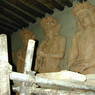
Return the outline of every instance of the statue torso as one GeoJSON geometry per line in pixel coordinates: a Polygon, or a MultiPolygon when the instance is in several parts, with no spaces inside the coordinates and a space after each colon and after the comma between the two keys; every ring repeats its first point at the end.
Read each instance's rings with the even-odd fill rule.
{"type": "Polygon", "coordinates": [[[93,59],[95,56],[95,52],[94,54],[95,48],[95,29],[91,30],[93,31],[84,31],[81,33],[80,34],[78,40],[78,48],[79,52],[78,50],[79,56],[80,61],[81,59],[84,60],[82,59],[86,60],[84,59],[88,60],[93,59]]]}
{"type": "Polygon", "coordinates": [[[95,29],[92,29],[89,31],[90,30],[86,31],[82,31],[78,33],[76,41],[77,47],[78,56],[75,60],[74,64],[71,66],[71,70],[85,74],[94,73],[95,73],[95,70],[94,71],[93,66],[95,68],[95,51],[94,53],[95,49],[95,29]]]}
{"type": "Polygon", "coordinates": [[[54,57],[54,56],[58,55],[56,56],[61,55],[62,55],[62,59],[64,54],[65,48],[64,47],[65,43],[65,39],[63,37],[59,36],[55,37],[53,39],[49,40],[47,40],[47,39],[43,41],[39,48],[39,52],[38,53],[41,51],[43,54],[47,54],[49,56],[46,56],[38,55],[37,59],[38,61],[36,63],[38,66],[39,67],[38,72],[41,72],[39,73],[44,72],[53,72],[60,71],[59,65],[61,60],[59,57],[54,57]]]}

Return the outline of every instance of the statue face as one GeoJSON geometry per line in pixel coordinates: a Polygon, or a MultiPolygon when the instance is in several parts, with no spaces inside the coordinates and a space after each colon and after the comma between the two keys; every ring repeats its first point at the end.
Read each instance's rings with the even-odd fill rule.
{"type": "Polygon", "coordinates": [[[45,31],[45,34],[47,38],[52,38],[57,35],[58,35],[58,34],[60,30],[60,24],[56,24],[56,26],[55,26],[50,29],[48,30],[50,31],[45,31]]]}
{"type": "Polygon", "coordinates": [[[56,23],[54,21],[48,22],[50,21],[47,21],[44,26],[43,28],[46,30],[49,29],[51,29],[56,26],[56,23]]]}
{"type": "Polygon", "coordinates": [[[44,18],[41,20],[41,25],[44,30],[45,34],[45,35],[48,39],[52,39],[53,37],[57,35],[60,29],[60,25],[58,24],[56,19],[51,16],[44,18]]]}
{"type": "Polygon", "coordinates": [[[85,28],[89,27],[90,25],[90,27],[93,26],[94,22],[93,24],[93,17],[91,16],[94,16],[90,14],[92,13],[87,12],[84,12],[80,13],[78,17],[79,19],[80,24],[85,28]]]}
{"type": "Polygon", "coordinates": [[[42,28],[46,31],[50,29],[51,29],[56,26],[57,22],[56,19],[51,16],[45,18],[43,18],[41,22],[41,24],[42,28]]]}

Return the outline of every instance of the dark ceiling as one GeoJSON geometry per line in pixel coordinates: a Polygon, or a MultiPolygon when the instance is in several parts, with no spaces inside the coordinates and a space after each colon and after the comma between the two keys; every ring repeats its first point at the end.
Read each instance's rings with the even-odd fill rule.
{"type": "MultiPolygon", "coordinates": [[[[5,32],[7,33],[11,33],[15,32],[19,29],[23,27],[27,27],[30,22],[33,23],[35,23],[37,18],[41,18],[45,17],[46,12],[47,13],[52,15],[54,11],[53,11],[55,8],[61,11],[64,10],[64,6],[72,7],[72,2],[75,0],[0,0],[0,32],[5,33],[5,32]]],[[[80,2],[84,0],[79,0],[80,2]]]]}

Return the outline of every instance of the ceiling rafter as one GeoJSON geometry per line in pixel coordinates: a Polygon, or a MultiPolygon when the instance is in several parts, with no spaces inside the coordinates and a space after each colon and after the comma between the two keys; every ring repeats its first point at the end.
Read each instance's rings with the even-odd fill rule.
{"type": "MultiPolygon", "coordinates": [[[[21,9],[26,13],[31,14],[29,15],[34,15],[36,17],[42,17],[44,15],[42,14],[39,12],[38,12],[32,8],[30,8],[23,3],[19,0],[17,2],[16,0],[14,4],[14,1],[12,4],[21,9]]],[[[11,3],[11,0],[10,1],[11,3]]]]}
{"type": "Polygon", "coordinates": [[[14,8],[25,14],[29,17],[30,17],[35,20],[35,16],[34,16],[20,8],[11,2],[10,2],[6,0],[4,2],[14,8]]]}
{"type": "Polygon", "coordinates": [[[0,13],[0,20],[7,23],[11,24],[19,28],[21,27],[21,25],[17,23],[13,20],[4,15],[0,13]]]}
{"type": "Polygon", "coordinates": [[[28,23],[26,24],[30,23],[22,17],[10,10],[6,8],[3,8],[3,11],[7,12],[13,15],[14,17],[15,15],[15,19],[16,18],[23,22],[24,23],[28,23]]]}
{"type": "MultiPolygon", "coordinates": [[[[32,23],[36,22],[37,17],[38,18],[42,18],[44,17],[46,13],[53,14],[55,8],[59,10],[64,10],[64,6],[66,6],[71,7],[73,3],[74,0],[1,0],[0,3],[0,27],[2,27],[1,29],[5,31],[16,31],[14,30],[24,27],[26,27],[30,24],[28,23],[32,23]],[[5,28],[5,29],[2,28],[6,27],[5,28]]],[[[75,0],[77,1],[79,0],[75,0]]]]}
{"type": "MultiPolygon", "coordinates": [[[[39,9],[40,10],[48,13],[51,14],[54,12],[52,9],[43,4],[38,0],[28,0],[28,3],[32,5],[31,6],[33,5],[39,9]]],[[[27,0],[23,0],[26,1],[27,3],[27,0]]]]}
{"type": "Polygon", "coordinates": [[[45,15],[37,10],[36,10],[32,7],[28,6],[28,4],[23,2],[22,0],[19,0],[18,5],[22,4],[20,5],[24,6],[21,8],[25,7],[23,8],[27,11],[29,11],[29,13],[33,14],[37,17],[41,17],[41,18],[45,16],[45,15]]]}
{"type": "Polygon", "coordinates": [[[3,13],[7,12],[5,13],[9,12],[7,13],[11,14],[23,22],[28,23],[28,21],[24,19],[23,20],[23,16],[22,18],[21,16],[17,14],[5,7],[4,8],[2,4],[0,4],[1,9],[3,13]]]}
{"type": "Polygon", "coordinates": [[[64,4],[63,6],[55,0],[49,0],[55,7],[56,8],[62,11],[63,9],[64,11],[64,4]]]}
{"type": "Polygon", "coordinates": [[[27,20],[29,22],[33,22],[34,23],[36,21],[34,17],[30,17],[32,16],[26,14],[22,11],[17,8],[18,7],[13,6],[9,3],[6,1],[7,2],[2,2],[2,4],[0,4],[4,7],[8,8],[8,9],[22,17],[22,18],[27,20]]]}
{"type": "Polygon", "coordinates": [[[49,4],[48,0],[37,0],[37,1],[48,8],[52,10],[54,9],[54,6],[48,5],[49,4]]]}
{"type": "Polygon", "coordinates": [[[0,33],[8,33],[6,34],[11,33],[16,32],[11,29],[0,26],[0,33]]]}
{"type": "Polygon", "coordinates": [[[24,1],[26,0],[18,0],[21,2],[26,6],[32,9],[32,8],[36,11],[41,14],[41,17],[44,17],[45,15],[45,13],[34,6],[33,7],[33,3],[32,6],[27,2],[24,1]]]}
{"type": "Polygon", "coordinates": [[[0,21],[0,25],[3,26],[4,26],[13,30],[17,30],[17,27],[13,26],[12,24],[6,23],[4,23],[1,19],[0,21]]]}
{"type": "Polygon", "coordinates": [[[24,21],[23,20],[20,16],[20,19],[17,14],[15,14],[11,11],[7,9],[3,8],[0,6],[1,8],[0,7],[0,12],[4,15],[13,20],[17,23],[23,25],[21,26],[25,25],[24,26],[28,25],[28,22],[24,21]]]}
{"type": "MultiPolygon", "coordinates": [[[[27,3],[27,6],[31,7],[45,15],[46,11],[40,6],[39,5],[37,1],[35,0],[36,1],[32,0],[28,0],[28,3],[27,0],[20,0],[23,1],[26,5],[27,3]]],[[[43,5],[42,4],[42,6],[43,6],[43,5]]],[[[44,6],[44,8],[45,8],[45,7],[44,6]]]]}
{"type": "Polygon", "coordinates": [[[54,7],[50,1],[52,0],[37,0],[39,1],[43,4],[47,6],[48,8],[53,9],[55,8],[55,5],[54,7]]]}
{"type": "Polygon", "coordinates": [[[55,1],[62,6],[65,6],[72,7],[73,3],[73,0],[53,0],[55,1]]]}

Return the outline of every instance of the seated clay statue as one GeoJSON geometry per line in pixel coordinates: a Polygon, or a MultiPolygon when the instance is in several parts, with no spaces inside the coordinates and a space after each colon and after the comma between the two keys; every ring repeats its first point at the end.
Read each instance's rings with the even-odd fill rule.
{"type": "Polygon", "coordinates": [[[95,73],[95,52],[94,54],[95,50],[95,11],[94,13],[95,7],[88,2],[84,2],[79,4],[78,4],[74,7],[73,12],[74,10],[74,15],[76,16],[76,20],[78,24],[78,25],[77,29],[78,28],[77,32],[72,41],[72,47],[70,51],[69,62],[69,66],[70,70],[84,74],[88,74],[95,73]]]}
{"type": "Polygon", "coordinates": [[[36,40],[36,38],[35,34],[28,29],[25,28],[23,29],[20,31],[19,30],[20,34],[20,35],[22,39],[24,46],[23,48],[19,49],[19,50],[16,55],[17,55],[17,71],[19,72],[23,72],[24,70],[24,66],[26,53],[28,42],[29,38],[30,39],[36,40]]]}
{"type": "Polygon", "coordinates": [[[49,72],[55,72],[60,71],[60,62],[64,57],[65,45],[65,41],[64,37],[63,37],[60,35],[59,34],[60,30],[60,26],[56,20],[56,19],[51,16],[44,18],[41,20],[41,27],[43,28],[45,35],[45,39],[40,45],[37,52],[36,64],[35,69],[36,71],[41,73],[44,72],[42,73],[49,72]]]}

